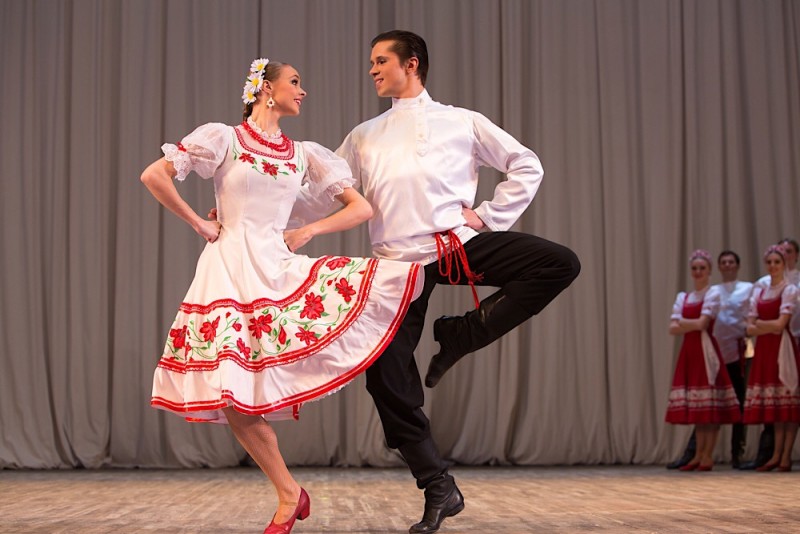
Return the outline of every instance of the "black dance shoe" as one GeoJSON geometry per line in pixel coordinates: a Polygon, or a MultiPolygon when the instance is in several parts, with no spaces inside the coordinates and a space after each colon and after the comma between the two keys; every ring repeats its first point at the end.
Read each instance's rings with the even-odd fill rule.
{"type": "Polygon", "coordinates": [[[463,496],[455,484],[452,484],[450,491],[442,497],[436,487],[428,487],[425,492],[425,508],[422,520],[418,523],[410,527],[409,534],[429,533],[433,533],[438,531],[445,518],[454,516],[461,512],[465,506],[463,496]]]}
{"type": "Polygon", "coordinates": [[[463,357],[492,343],[529,318],[531,314],[499,290],[498,292],[482,300],[478,308],[468,312],[463,316],[443,316],[436,320],[433,326],[434,338],[440,345],[440,351],[432,359],[425,378],[425,385],[429,388],[435,387],[445,373],[463,357]]]}
{"type": "Polygon", "coordinates": [[[469,346],[453,346],[448,340],[466,340],[467,336],[463,335],[464,324],[467,320],[463,317],[457,317],[443,316],[436,320],[433,327],[434,333],[434,340],[440,343],[440,352],[433,356],[428,368],[425,379],[425,385],[429,388],[435,387],[447,371],[465,355],[469,352],[469,346]]]}
{"type": "Polygon", "coordinates": [[[734,469],[741,469],[741,463],[740,456],[736,454],[733,454],[731,458],[731,468],[734,469]]]}

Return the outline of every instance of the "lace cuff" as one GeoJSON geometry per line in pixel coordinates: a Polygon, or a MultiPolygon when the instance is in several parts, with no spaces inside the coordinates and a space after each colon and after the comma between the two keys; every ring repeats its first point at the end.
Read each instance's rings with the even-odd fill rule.
{"type": "Polygon", "coordinates": [[[172,162],[177,174],[174,178],[179,181],[183,181],[191,170],[191,161],[189,155],[186,151],[182,150],[175,144],[166,143],[161,146],[161,149],[164,154],[166,161],[172,162]]]}
{"type": "Polygon", "coordinates": [[[352,188],[355,182],[355,179],[344,179],[334,183],[328,186],[324,193],[330,201],[336,201],[335,197],[343,193],[346,188],[352,188]]]}

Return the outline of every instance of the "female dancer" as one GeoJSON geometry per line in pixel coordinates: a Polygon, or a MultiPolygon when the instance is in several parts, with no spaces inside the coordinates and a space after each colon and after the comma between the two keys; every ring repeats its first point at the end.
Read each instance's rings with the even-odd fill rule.
{"type": "Polygon", "coordinates": [[[234,127],[216,123],[202,125],[177,144],[163,144],[164,157],[149,165],[140,178],[157,200],[194,228],[208,242],[198,262],[195,278],[172,326],[154,377],[152,405],[184,416],[187,420],[228,423],[239,441],[275,486],[280,504],[265,533],[290,533],[295,520],[309,516],[310,498],[290,474],[279,452],[276,436],[267,419],[298,417],[300,404],[331,394],[366,369],[390,342],[411,301],[418,295],[422,277],[416,264],[336,256],[310,258],[293,252],[317,235],[351,228],[371,217],[371,206],[351,187],[354,182],[348,164],[318,144],[292,141],[280,132],[281,117],[298,115],[305,94],[297,71],[289,65],[258,58],[252,65],[244,90],[244,122],[234,127]],[[181,198],[171,179],[183,180],[190,171],[214,180],[218,221],[204,220],[181,198]],[[293,230],[285,230],[298,196],[321,205],[340,201],[345,207],[333,215],[293,230]]]}
{"type": "Polygon", "coordinates": [[[673,335],[684,335],[669,397],[666,421],[675,424],[695,424],[697,446],[694,458],[680,469],[684,471],[710,471],[713,466],[713,453],[721,424],[738,422],[741,416],[738,402],[716,341],[711,334],[715,317],[719,308],[719,293],[709,285],[712,262],[711,256],[706,250],[696,250],[690,257],[691,274],[694,282],[694,292],[679,292],[673,307],[669,331],[673,335]]]}
{"type": "Polygon", "coordinates": [[[789,323],[797,302],[798,288],[785,279],[786,252],[782,245],[773,245],[767,249],[764,259],[770,279],[769,286],[756,285],[752,298],[746,331],[749,336],[756,336],[755,353],[748,380],[744,414],[744,424],[774,423],[774,450],[772,458],[757,471],[770,471],[777,468],[781,471],[791,471],[791,454],[800,421],[800,391],[798,387],[798,370],[800,359],[795,341],[789,329],[789,323]]]}

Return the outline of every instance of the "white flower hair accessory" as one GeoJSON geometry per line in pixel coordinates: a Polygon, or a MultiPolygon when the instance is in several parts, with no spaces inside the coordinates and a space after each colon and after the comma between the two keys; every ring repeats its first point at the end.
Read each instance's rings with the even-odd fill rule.
{"type": "Polygon", "coordinates": [[[265,69],[270,61],[266,58],[260,58],[253,61],[250,67],[250,71],[243,89],[242,99],[245,104],[250,104],[256,102],[256,96],[261,90],[264,84],[265,69]]]}

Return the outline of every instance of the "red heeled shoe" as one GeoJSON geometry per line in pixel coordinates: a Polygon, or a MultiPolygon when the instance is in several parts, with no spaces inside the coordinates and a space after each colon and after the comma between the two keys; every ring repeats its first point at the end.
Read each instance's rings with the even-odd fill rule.
{"type": "Polygon", "coordinates": [[[781,472],[790,472],[792,469],[792,465],[791,463],[787,465],[779,465],[778,470],[781,472]]]}
{"type": "Polygon", "coordinates": [[[684,472],[697,470],[700,466],[699,462],[697,463],[690,463],[680,467],[679,470],[684,472]]]}
{"type": "Polygon", "coordinates": [[[301,488],[300,496],[295,510],[293,514],[287,522],[279,524],[274,522],[274,518],[266,528],[263,534],[289,534],[291,531],[296,520],[305,520],[310,514],[310,499],[305,490],[301,488]]]}
{"type": "Polygon", "coordinates": [[[707,465],[699,464],[697,468],[697,471],[704,471],[702,472],[712,471],[713,467],[713,464],[707,465]]]}
{"type": "Polygon", "coordinates": [[[773,470],[779,467],[779,462],[775,462],[773,463],[767,463],[761,466],[756,468],[757,473],[758,472],[768,472],[773,470]]]}

